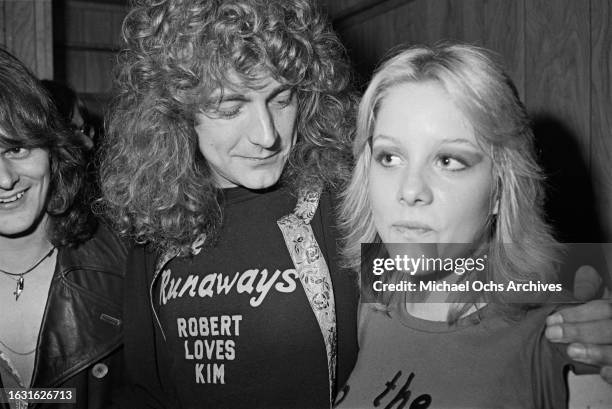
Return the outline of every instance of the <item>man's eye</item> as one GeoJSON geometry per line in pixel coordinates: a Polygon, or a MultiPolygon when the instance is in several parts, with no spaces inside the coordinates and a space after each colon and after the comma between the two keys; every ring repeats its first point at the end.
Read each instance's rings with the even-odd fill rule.
{"type": "Polygon", "coordinates": [[[234,107],[236,108],[228,109],[219,109],[216,111],[217,115],[221,117],[226,119],[230,119],[236,117],[240,112],[240,107],[234,107]]]}
{"type": "Polygon", "coordinates": [[[292,100],[290,97],[289,99],[279,100],[277,101],[277,105],[282,108],[288,107],[291,104],[292,100]]]}
{"type": "Polygon", "coordinates": [[[30,154],[31,150],[23,147],[13,147],[5,150],[5,156],[9,157],[10,158],[17,158],[17,159],[26,157],[30,154]]]}
{"type": "Polygon", "coordinates": [[[230,119],[235,117],[240,114],[242,108],[242,104],[221,104],[221,105],[209,108],[201,111],[203,114],[212,119],[230,119]]]}
{"type": "Polygon", "coordinates": [[[438,158],[438,163],[440,167],[446,170],[455,171],[466,169],[468,167],[465,161],[458,158],[455,158],[449,155],[443,155],[438,158]]]}
{"type": "Polygon", "coordinates": [[[274,100],[274,104],[281,108],[285,108],[292,104],[293,100],[294,100],[293,96],[293,92],[290,90],[288,90],[283,92],[276,96],[274,100]]]}

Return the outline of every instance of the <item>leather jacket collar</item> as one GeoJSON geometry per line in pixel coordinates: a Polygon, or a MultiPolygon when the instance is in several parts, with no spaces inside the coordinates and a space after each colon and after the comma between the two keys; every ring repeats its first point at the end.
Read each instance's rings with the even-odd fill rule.
{"type": "Polygon", "coordinates": [[[59,251],[53,279],[50,288],[39,335],[36,357],[32,379],[32,387],[52,387],[57,386],[84,368],[118,348],[121,344],[122,326],[121,304],[122,300],[122,285],[126,253],[125,246],[101,226],[95,236],[77,248],[61,247],[59,251]]]}

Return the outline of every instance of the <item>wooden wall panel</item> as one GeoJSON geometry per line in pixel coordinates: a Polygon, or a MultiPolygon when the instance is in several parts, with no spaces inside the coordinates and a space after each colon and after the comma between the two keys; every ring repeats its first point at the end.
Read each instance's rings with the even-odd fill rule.
{"type": "Polygon", "coordinates": [[[394,15],[383,14],[372,19],[353,25],[346,27],[340,34],[347,49],[353,60],[357,65],[358,70],[362,73],[372,71],[377,61],[381,59],[382,53],[388,50],[394,43],[394,38],[397,33],[402,31],[409,25],[409,21],[405,21],[400,25],[395,17],[402,16],[406,13],[404,9],[412,7],[412,3],[394,10],[394,15]],[[389,29],[386,30],[380,30],[381,23],[389,29]],[[377,41],[371,41],[374,37],[377,41]]]}
{"type": "Polygon", "coordinates": [[[5,18],[6,36],[6,43],[7,49],[28,66],[33,72],[37,72],[37,66],[35,56],[36,45],[34,33],[35,25],[34,4],[30,1],[9,1],[5,3],[6,20],[5,18]]]}
{"type": "Polygon", "coordinates": [[[587,2],[577,2],[573,0],[529,0],[526,4],[526,57],[527,87],[526,100],[527,106],[532,112],[550,114],[563,119],[570,128],[580,139],[583,152],[588,153],[588,137],[590,133],[589,95],[590,89],[589,44],[590,40],[589,25],[589,10],[587,2]]]}
{"type": "Polygon", "coordinates": [[[87,93],[93,93],[97,94],[102,93],[110,93],[112,88],[112,74],[116,57],[114,52],[91,51],[85,53],[85,59],[86,63],[85,68],[85,83],[83,91],[87,93]]]}
{"type": "Polygon", "coordinates": [[[65,25],[63,29],[65,36],[65,41],[63,45],[85,48],[117,48],[120,44],[120,29],[122,21],[126,14],[128,8],[124,5],[100,3],[91,1],[60,0],[58,3],[62,7],[62,12],[58,19],[62,21],[65,25]]]}
{"type": "Polygon", "coordinates": [[[96,116],[102,115],[111,92],[112,86],[112,74],[116,58],[116,53],[121,48],[120,34],[122,22],[128,10],[127,1],[113,1],[107,0],[103,2],[67,0],[54,0],[58,6],[55,13],[56,20],[61,24],[55,27],[58,39],[55,45],[55,50],[58,57],[57,62],[58,80],[65,82],[75,88],[90,110],[96,116]]]}
{"type": "Polygon", "coordinates": [[[34,74],[41,78],[51,78],[53,73],[52,36],[51,0],[0,0],[0,44],[18,58],[31,69],[34,74]]]}
{"type": "Polygon", "coordinates": [[[595,194],[589,169],[590,165],[590,19],[588,3],[571,0],[527,0],[526,5],[526,44],[525,48],[526,76],[526,105],[533,117],[536,138],[542,149],[543,162],[550,186],[547,192],[547,214],[555,226],[561,240],[573,242],[601,241],[600,227],[595,215],[595,194]]]}
{"type": "Polygon", "coordinates": [[[65,70],[65,78],[62,78],[62,81],[68,84],[79,92],[84,92],[87,86],[86,77],[86,54],[78,50],[71,50],[69,49],[65,51],[65,59],[66,63],[65,70]]]}
{"type": "Polygon", "coordinates": [[[591,82],[590,86],[591,104],[591,165],[596,196],[598,213],[601,221],[604,234],[608,241],[612,243],[612,7],[609,0],[591,0],[591,82]]]}
{"type": "Polygon", "coordinates": [[[462,26],[460,33],[460,40],[472,43],[478,43],[483,41],[485,33],[486,23],[485,7],[482,0],[465,0],[461,2],[462,26]]]}
{"type": "Polygon", "coordinates": [[[122,8],[123,9],[117,9],[113,10],[110,23],[111,25],[111,31],[113,38],[113,43],[117,48],[121,48],[122,44],[122,38],[121,33],[123,21],[126,15],[127,10],[122,8]]]}
{"type": "Polygon", "coordinates": [[[463,7],[454,5],[450,0],[416,0],[404,2],[400,5],[375,15],[365,20],[355,17],[341,22],[340,29],[340,35],[349,49],[349,53],[357,65],[358,70],[365,79],[369,78],[373,69],[389,51],[401,45],[432,43],[441,39],[456,38],[461,38],[462,25],[455,20],[463,20],[463,7]],[[451,20],[453,24],[444,23],[451,20]]]}
{"type": "MultiPolygon", "coordinates": [[[[86,30],[83,31],[82,40],[85,43],[97,45],[97,44],[114,47],[118,45],[117,43],[118,33],[112,31],[116,28],[116,25],[113,21],[114,14],[112,9],[108,10],[91,9],[83,11],[83,20],[87,26],[86,30]]],[[[122,20],[123,16],[120,17],[122,20]]]]}
{"type": "MultiPolygon", "coordinates": [[[[415,18],[425,18],[426,24],[428,43],[442,39],[455,40],[461,40],[463,36],[463,31],[464,25],[463,21],[464,3],[450,0],[431,0],[421,1],[425,7],[425,14],[420,16],[415,16],[415,18]]],[[[468,3],[474,3],[472,0],[468,3]]]]}
{"type": "Polygon", "coordinates": [[[524,51],[525,47],[525,0],[490,0],[484,2],[483,6],[484,12],[484,21],[482,25],[484,27],[482,41],[483,46],[498,53],[515,84],[520,96],[524,99],[525,95],[525,55],[524,51]]]}
{"type": "Polygon", "coordinates": [[[56,17],[56,31],[62,31],[62,35],[57,37],[63,39],[63,42],[57,45],[69,45],[82,43],[83,34],[86,30],[85,22],[83,17],[84,11],[82,7],[74,6],[72,2],[66,2],[63,6],[63,11],[62,15],[56,17]]]}
{"type": "Polygon", "coordinates": [[[0,46],[4,46],[6,45],[5,38],[5,2],[1,1],[0,2],[0,46]]]}
{"type": "Polygon", "coordinates": [[[331,6],[333,22],[365,82],[369,79],[375,66],[397,44],[432,43],[446,39],[453,39],[481,45],[499,54],[534,120],[534,128],[548,179],[547,214],[560,233],[560,238],[571,241],[612,241],[612,160],[612,41],[611,0],[382,0],[375,6],[364,7],[362,12],[356,11],[368,1],[326,0],[331,6]],[[341,10],[344,3],[348,9],[341,10]]]}
{"type": "Polygon", "coordinates": [[[51,14],[52,16],[52,8],[51,1],[37,1],[34,3],[35,27],[35,42],[36,46],[35,53],[35,59],[37,63],[37,71],[41,78],[53,78],[53,45],[52,34],[53,32],[51,14]]]}
{"type": "MultiPolygon", "coordinates": [[[[349,15],[362,13],[367,9],[378,6],[381,3],[389,0],[319,0],[319,3],[332,19],[344,18],[349,15]]],[[[407,2],[411,0],[403,0],[407,2]]]]}
{"type": "MultiPolygon", "coordinates": [[[[432,44],[442,40],[452,39],[481,45],[491,49],[498,53],[515,81],[519,92],[524,96],[524,71],[525,65],[523,49],[525,39],[524,30],[524,0],[462,0],[413,0],[404,2],[381,13],[362,18],[356,16],[335,20],[335,24],[362,76],[366,79],[371,75],[373,68],[391,49],[401,44],[432,44]]],[[[392,0],[382,3],[393,4],[392,0]]]]}

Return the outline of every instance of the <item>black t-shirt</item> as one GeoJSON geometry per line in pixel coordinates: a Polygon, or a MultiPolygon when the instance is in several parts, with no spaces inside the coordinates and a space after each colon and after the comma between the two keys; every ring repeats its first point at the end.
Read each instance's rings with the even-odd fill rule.
{"type": "Polygon", "coordinates": [[[308,408],[329,407],[328,379],[325,346],[318,324],[299,281],[281,232],[276,222],[281,217],[291,212],[297,199],[283,189],[259,193],[240,188],[224,189],[224,222],[215,247],[203,249],[194,257],[173,259],[162,271],[154,289],[154,303],[166,336],[166,350],[170,371],[165,377],[172,379],[183,407],[245,408],[270,407],[286,408],[303,407],[308,408]]]}

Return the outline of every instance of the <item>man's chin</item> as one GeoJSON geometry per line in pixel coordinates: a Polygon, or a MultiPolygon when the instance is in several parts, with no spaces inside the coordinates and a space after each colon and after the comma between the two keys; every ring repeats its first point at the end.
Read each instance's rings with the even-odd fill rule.
{"type": "Polygon", "coordinates": [[[250,190],[263,190],[268,189],[274,187],[278,183],[280,178],[280,174],[278,175],[263,175],[260,177],[250,178],[246,180],[242,181],[241,186],[250,190]]]}

